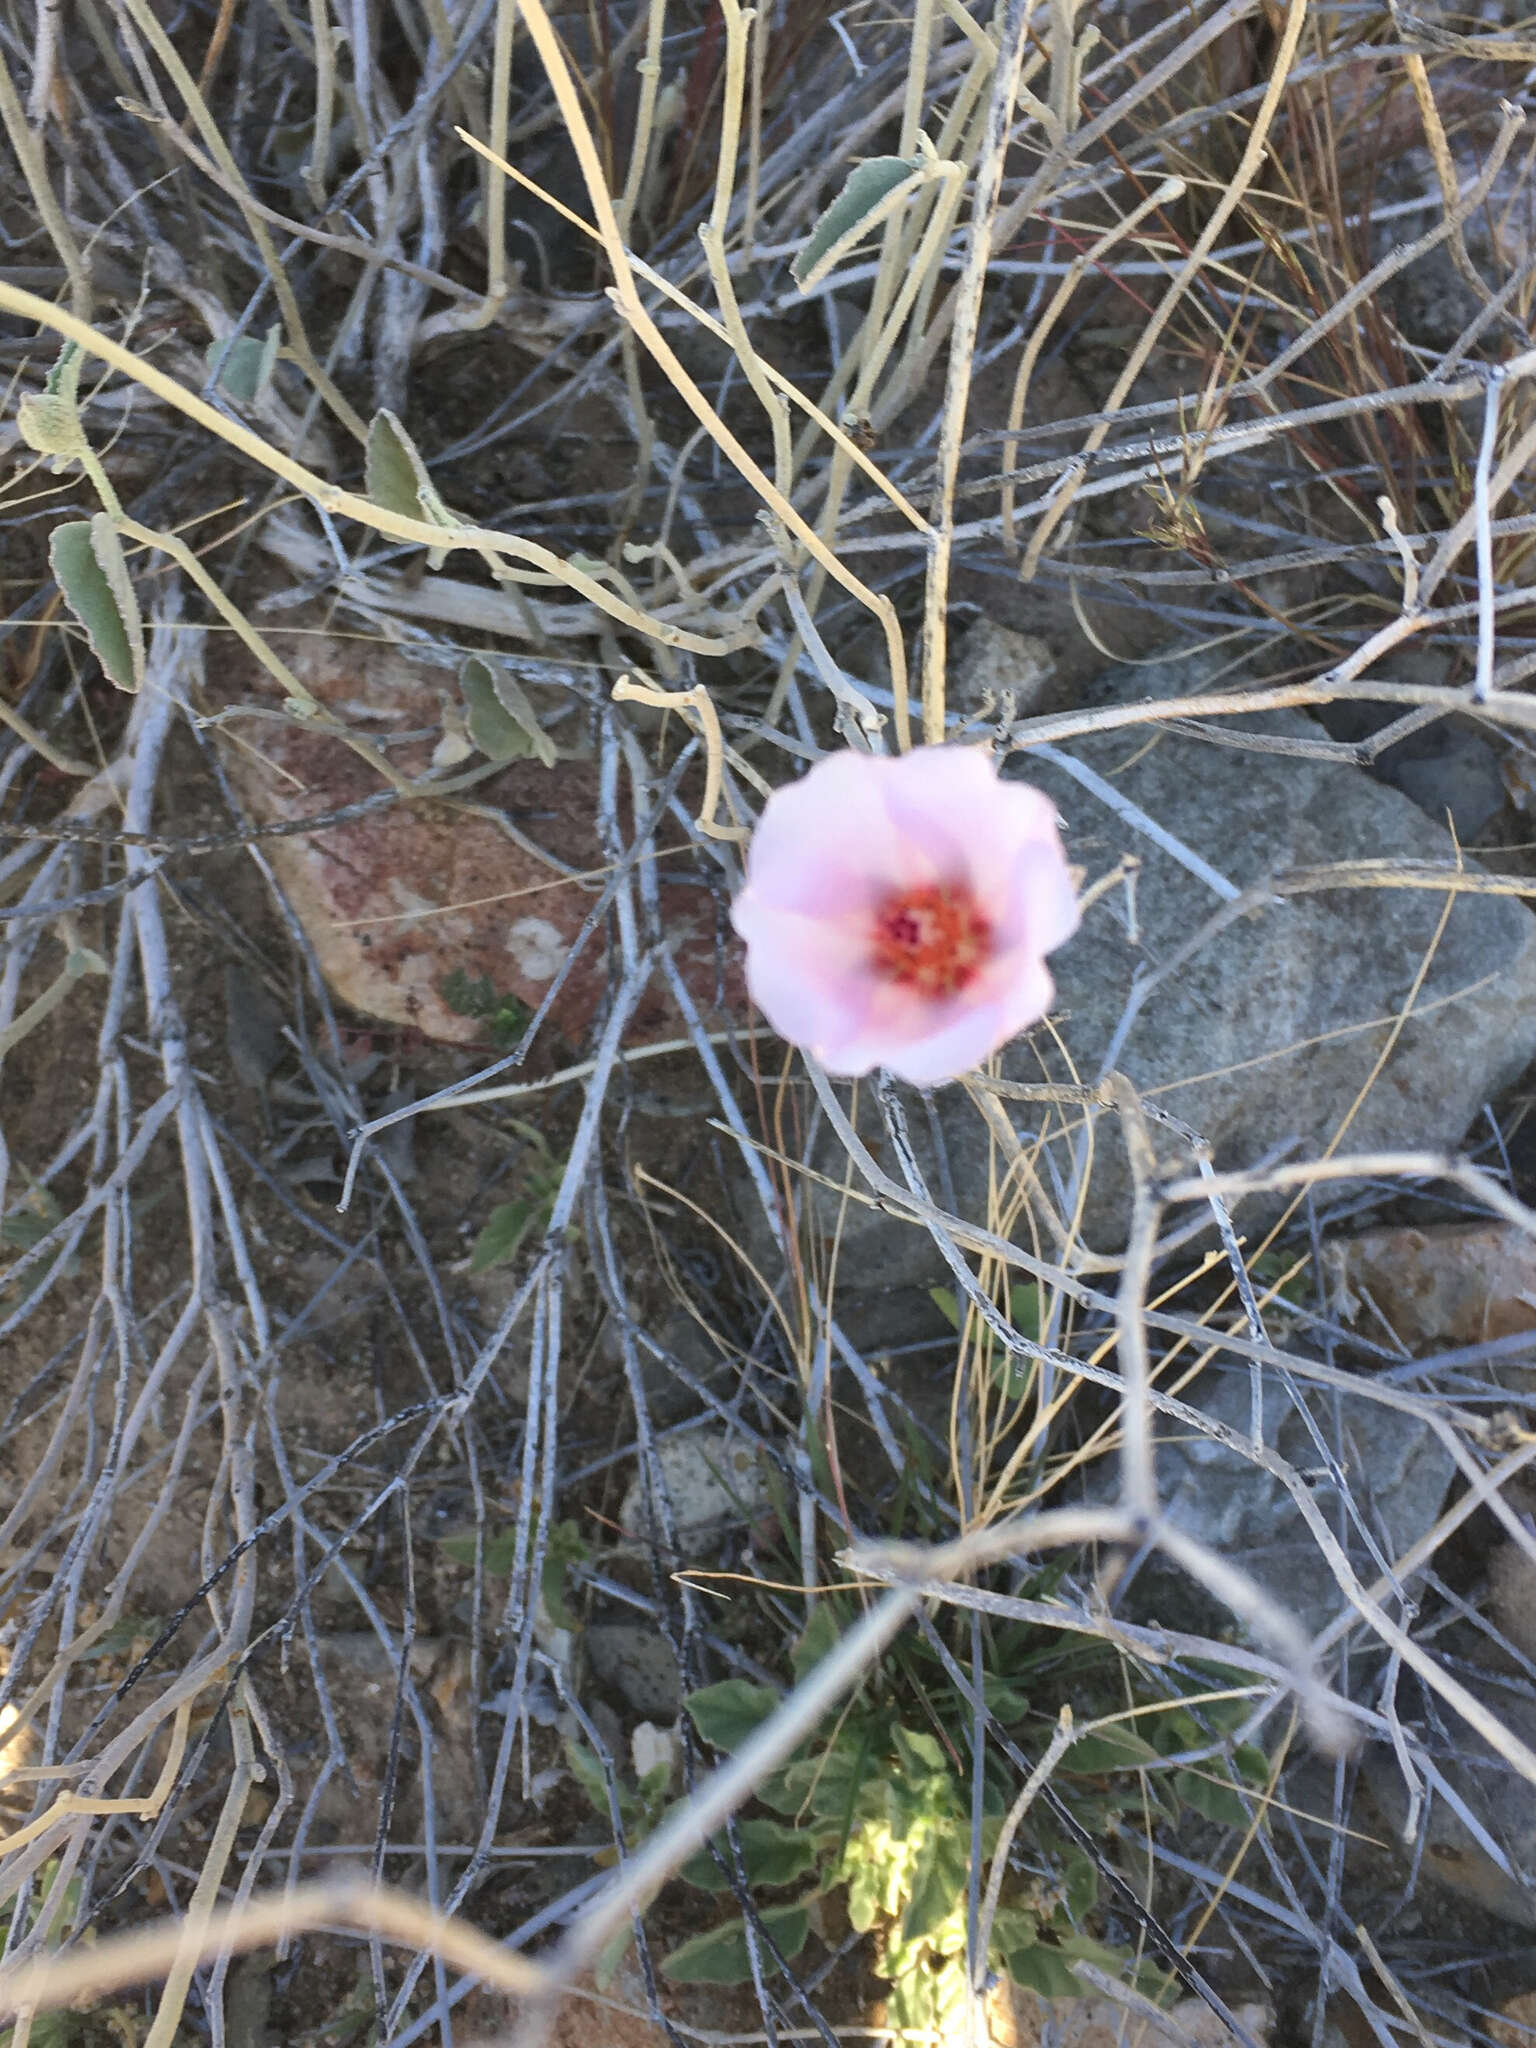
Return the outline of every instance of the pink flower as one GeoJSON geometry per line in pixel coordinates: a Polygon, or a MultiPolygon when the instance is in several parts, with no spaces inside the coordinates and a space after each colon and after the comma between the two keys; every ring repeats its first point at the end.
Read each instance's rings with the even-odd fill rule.
{"type": "Polygon", "coordinates": [[[881,1065],[914,1084],[929,1085],[966,1071],[1049,1011],[1055,988],[1043,957],[1076,932],[1080,918],[1051,802],[1035,788],[1001,779],[986,748],[930,745],[892,759],[846,751],[830,756],[768,800],[749,848],[747,883],[732,907],[733,923],[747,945],[746,978],[752,998],[778,1033],[808,1050],[832,1073],[858,1077],[881,1065]]]}

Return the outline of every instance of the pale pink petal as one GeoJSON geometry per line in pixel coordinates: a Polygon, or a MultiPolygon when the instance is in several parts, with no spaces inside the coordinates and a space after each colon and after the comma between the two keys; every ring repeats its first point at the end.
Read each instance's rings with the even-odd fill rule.
{"type": "Polygon", "coordinates": [[[995,918],[998,945],[1010,949],[1022,946],[1039,955],[1049,954],[1077,932],[1082,917],[1059,841],[1053,846],[1032,841],[1016,852],[1007,871],[1007,908],[995,918]]]}
{"type": "Polygon", "coordinates": [[[927,997],[878,975],[867,975],[868,993],[862,1012],[841,1035],[824,1037],[816,1057],[826,1066],[828,1058],[838,1061],[837,1073],[865,1073],[883,1064],[893,1044],[911,1044],[934,1028],[934,1007],[927,997]]]}
{"type": "Polygon", "coordinates": [[[746,979],[751,998],[775,1030],[791,1042],[807,1044],[858,1030],[867,1016],[874,989],[859,941],[838,923],[748,902],[744,895],[732,909],[736,925],[747,944],[746,979]]]}
{"type": "Polygon", "coordinates": [[[823,760],[798,781],[779,789],[764,811],[748,852],[748,880],[750,887],[775,907],[812,913],[823,908],[838,912],[870,907],[893,886],[889,878],[902,872],[905,858],[902,842],[886,807],[881,769],[889,764],[846,751],[823,760]]]}
{"type": "Polygon", "coordinates": [[[1054,983],[1048,970],[1038,960],[1012,958],[1000,961],[961,996],[936,1005],[899,991],[901,1004],[889,1004],[876,997],[861,1028],[838,1044],[839,1063],[822,1062],[840,1074],[866,1073],[881,1065],[916,1085],[929,1086],[967,1072],[1046,1015],[1054,999],[1054,983]]]}
{"type": "Polygon", "coordinates": [[[1003,1029],[1001,1043],[1016,1037],[1048,1015],[1055,999],[1055,984],[1049,969],[1037,958],[1028,958],[1019,962],[1009,981],[1001,1002],[1003,1029]]]}
{"type": "Polygon", "coordinates": [[[977,806],[970,879],[977,898],[998,927],[1010,921],[1016,903],[1015,866],[1021,860],[1037,853],[1066,871],[1055,807],[1040,791],[1019,783],[997,780],[986,804],[977,806]]]}
{"type": "Polygon", "coordinates": [[[917,749],[903,759],[929,769],[928,755],[953,757],[955,768],[936,760],[920,785],[914,778],[891,802],[892,816],[905,837],[925,851],[933,870],[921,880],[966,881],[986,914],[999,926],[1011,917],[1016,893],[1013,877],[1014,862],[1026,856],[1041,855],[1065,876],[1057,813],[1049,798],[1031,786],[1000,779],[985,748],[917,749]]]}
{"type": "Polygon", "coordinates": [[[888,1062],[892,1048],[915,1042],[932,1028],[933,1005],[909,989],[870,975],[867,985],[867,1000],[861,1016],[849,1011],[845,1029],[825,1033],[815,1042],[805,1041],[828,1071],[842,1077],[858,1077],[888,1062]]]}
{"type": "Polygon", "coordinates": [[[834,1074],[857,1077],[881,1065],[917,1085],[930,1085],[966,1071],[1049,1012],[1055,988],[1043,956],[1076,931],[1079,916],[1052,803],[1030,786],[1002,780],[985,748],[922,747],[896,759],[844,753],[826,760],[769,800],[748,855],[748,883],[731,909],[747,948],[747,982],[754,999],[777,1032],[808,1049],[834,1074]],[[870,913],[886,898],[933,882],[968,888],[993,927],[997,950],[958,994],[935,998],[877,971],[872,954],[870,913]]]}
{"type": "Polygon", "coordinates": [[[998,792],[1005,801],[1009,829],[1015,845],[1032,841],[1051,846],[1059,846],[1059,817],[1054,804],[1044,792],[1029,784],[999,777],[998,792]]]}
{"type": "Polygon", "coordinates": [[[891,1049],[884,1062],[898,1077],[919,1086],[931,1086],[974,1068],[1000,1044],[1007,1032],[1000,1004],[963,1002],[950,1005],[953,1012],[944,1023],[908,1045],[891,1049]]]}
{"type": "Polygon", "coordinates": [[[998,778],[989,750],[974,745],[916,749],[889,763],[884,787],[888,812],[905,846],[923,858],[924,870],[901,876],[905,884],[969,880],[979,860],[985,863],[987,842],[995,821],[998,778]]]}
{"type": "MultiPolygon", "coordinates": [[[[891,1067],[892,1073],[903,1073],[903,1058],[978,1008],[972,989],[939,1001],[876,975],[870,975],[870,1000],[861,1021],[834,1041],[826,1039],[816,1057],[833,1073],[866,1073],[875,1067],[891,1067]]],[[[1001,1014],[1001,984],[996,994],[980,1006],[1001,1014]]]]}

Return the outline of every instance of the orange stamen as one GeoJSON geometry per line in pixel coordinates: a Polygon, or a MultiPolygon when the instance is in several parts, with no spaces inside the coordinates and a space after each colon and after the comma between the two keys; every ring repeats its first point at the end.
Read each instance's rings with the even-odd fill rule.
{"type": "Polygon", "coordinates": [[[974,978],[990,954],[993,928],[963,884],[924,885],[891,896],[876,910],[870,955],[876,973],[931,999],[959,994],[974,978]]]}

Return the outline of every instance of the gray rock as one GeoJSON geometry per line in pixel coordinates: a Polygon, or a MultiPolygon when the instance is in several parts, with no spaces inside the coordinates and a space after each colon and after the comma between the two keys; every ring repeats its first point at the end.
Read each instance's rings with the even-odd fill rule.
{"type": "MultiPolygon", "coordinates": [[[[1381,296],[1411,346],[1439,350],[1450,348],[1485,308],[1485,293],[1476,290],[1459,269],[1447,243],[1443,241],[1385,283],[1381,296]]],[[[1533,205],[1522,153],[1517,143],[1496,176],[1486,201],[1464,222],[1463,235],[1467,253],[1486,290],[1496,292],[1527,258],[1532,245],[1533,205]]],[[[1373,155],[1382,172],[1375,191],[1380,212],[1373,233],[1373,259],[1424,230],[1389,211],[1392,200],[1439,198],[1440,188],[1431,153],[1412,132],[1384,142],[1378,137],[1373,155]]],[[[1456,180],[1463,189],[1483,169],[1479,143],[1458,123],[1452,145],[1456,180]]],[[[1411,11],[1422,19],[1439,16],[1447,28],[1454,28],[1457,8],[1416,4],[1411,11]]]]}
{"type": "MultiPolygon", "coordinates": [[[[1069,856],[1097,878],[1130,852],[1142,859],[1132,931],[1122,890],[1093,905],[1078,936],[1052,959],[1059,995],[1051,1022],[1004,1049],[1002,1069],[1014,1081],[1095,1080],[1112,1065],[1211,1142],[1218,1167],[1242,1169],[1284,1149],[1296,1159],[1320,1156],[1348,1121],[1347,1149],[1455,1148],[1485,1101],[1513,1082],[1536,1053],[1536,918],[1516,899],[1461,895],[1436,942],[1444,898],[1430,889],[1337,888],[1263,901],[1233,920],[1220,890],[1191,868],[1202,862],[1240,890],[1287,871],[1361,859],[1451,863],[1451,839],[1404,796],[1347,764],[1242,750],[1139,727],[1077,741],[1063,750],[1186,849],[1191,861],[1170,854],[1058,765],[1026,757],[1009,768],[1048,790],[1064,817],[1069,856]],[[1423,986],[1381,1073],[1358,1104],[1421,966],[1433,952],[1423,986]],[[1158,978],[1134,1015],[1127,1007],[1134,981],[1149,972],[1158,978]]],[[[1083,1165],[1082,1239],[1111,1252],[1125,1242],[1131,1180],[1115,1115],[1005,1102],[1046,1194],[1066,1214],[1077,1158],[1083,1165]]],[[[928,1237],[921,1229],[851,1203],[841,1218],[843,1289],[877,1291],[940,1276],[928,1237]]],[[[985,1220],[992,1141],[982,1115],[962,1088],[951,1085],[932,1098],[956,1203],[967,1218],[985,1220]]],[[[1106,700],[1176,696],[1200,687],[1200,663],[1186,659],[1108,673],[1098,693],[1106,700]]],[[[946,1183],[926,1111],[909,1095],[910,1124],[920,1161],[937,1195],[946,1183]]],[[[860,1089],[860,1129],[892,1177],[901,1177],[869,1085],[860,1089]]],[[[1232,722],[1285,739],[1323,738],[1315,722],[1288,712],[1232,722]]],[[[1280,1213],[1281,1199],[1251,1199],[1240,1214],[1247,1229],[1280,1213]]],[[[816,1163],[842,1178],[840,1147],[827,1138],[816,1163]]],[[[836,1199],[811,1196],[830,1227],[836,1199]]],[[[1009,1234],[1028,1242],[1028,1219],[1014,1219],[1009,1234]]]]}
{"type": "MultiPolygon", "coordinates": [[[[750,1518],[768,1499],[767,1480],[756,1448],[721,1431],[700,1429],[665,1437],[655,1446],[660,1478],[669,1498],[677,1539],[686,1546],[750,1518]]],[[[653,1527],[649,1497],[643,1476],[638,1472],[627,1490],[620,1512],[620,1526],[627,1537],[658,1538],[661,1530],[653,1527]]]]}
{"type": "MultiPolygon", "coordinates": [[[[1477,1826],[1471,1828],[1446,1796],[1427,1796],[1419,1817],[1422,1839],[1421,1871],[1440,1887],[1525,1929],[1536,1929],[1536,1790],[1515,1767],[1494,1754],[1449,1708],[1441,1707],[1439,1731],[1419,1730],[1426,1753],[1477,1826]]],[[[1389,1745],[1369,1749],[1362,1764],[1365,1787],[1388,1828],[1401,1838],[1409,1820],[1408,1795],[1397,1759],[1389,1745]]],[[[1458,1664],[1457,1676],[1510,1731],[1529,1748],[1536,1748],[1536,1699],[1458,1664]]]]}
{"type": "Polygon", "coordinates": [[[260,980],[240,964],[230,964],[225,967],[226,1041],[231,1064],[239,1081],[265,1098],[269,1081],[289,1049],[283,1034],[289,1017],[260,980]]]}
{"type": "Polygon", "coordinates": [[[682,1710],[682,1678],[671,1646],[658,1628],[638,1623],[593,1623],[583,1632],[582,1641],[589,1669],[598,1682],[616,1691],[633,1711],[651,1720],[671,1723],[682,1710]]]}
{"type": "MultiPolygon", "coordinates": [[[[701,1326],[696,1317],[680,1307],[668,1311],[652,1331],[663,1355],[657,1356],[648,1345],[639,1347],[640,1374],[653,1429],[664,1430],[698,1414],[700,1402],[695,1383],[728,1398],[739,1378],[739,1359],[701,1326]],[[688,1378],[673,1369],[674,1360],[688,1378]]],[[[623,1359],[618,1333],[605,1326],[604,1341],[616,1364],[623,1359]]]]}
{"type": "MultiPolygon", "coordinates": [[[[1302,1395],[1302,1407],[1266,1373],[1263,1390],[1263,1441],[1303,1478],[1318,1514],[1342,1545],[1359,1579],[1368,1587],[1435,1524],[1455,1471],[1454,1458],[1425,1421],[1362,1396],[1337,1397],[1316,1390],[1302,1395]],[[1340,1473],[1353,1511],[1345,1509],[1329,1469],[1330,1458],[1340,1473]]],[[[1169,1520],[1219,1554],[1236,1561],[1313,1636],[1350,1607],[1291,1494],[1281,1482],[1225,1443],[1165,1421],[1160,1423],[1157,1461],[1160,1496],[1169,1520]]],[[[1126,1595],[1135,1610],[1169,1625],[1204,1628],[1227,1620],[1187,1579],[1151,1562],[1126,1595]]],[[[1249,1437],[1252,1421],[1250,1376],[1244,1370],[1200,1383],[1191,1403],[1233,1432],[1249,1437]]]]}
{"type": "Polygon", "coordinates": [[[1383,776],[1440,824],[1449,810],[1457,836],[1464,842],[1473,839],[1504,806],[1506,794],[1498,752],[1479,734],[1447,725],[1435,729],[1431,736],[1433,744],[1423,751],[1405,754],[1401,760],[1388,759],[1382,763],[1383,776]]]}
{"type": "Polygon", "coordinates": [[[1048,643],[1036,635],[1020,633],[982,614],[956,640],[946,679],[946,698],[949,710],[969,715],[1000,709],[1006,697],[1012,699],[1014,717],[1030,716],[1041,708],[1056,672],[1056,660],[1048,643]]]}

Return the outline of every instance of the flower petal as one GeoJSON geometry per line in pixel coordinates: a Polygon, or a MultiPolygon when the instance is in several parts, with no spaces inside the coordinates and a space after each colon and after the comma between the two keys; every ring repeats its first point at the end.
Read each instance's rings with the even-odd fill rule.
{"type": "Polygon", "coordinates": [[[1004,1027],[999,1043],[1010,1041],[1047,1016],[1055,1000],[1055,983],[1050,971],[1040,959],[1028,956],[1017,962],[1000,999],[1004,1027]]]}
{"type": "Polygon", "coordinates": [[[907,1046],[893,1050],[885,1062],[898,1077],[919,1086],[932,1086],[968,1071],[980,1064],[1008,1035],[1005,1014],[999,1002],[952,1004],[950,1017],[907,1046]]]}
{"type": "Polygon", "coordinates": [[[923,865],[899,877],[903,886],[970,879],[979,860],[986,863],[1000,784],[989,749],[979,746],[920,747],[888,764],[884,795],[890,816],[910,859],[919,856],[923,865]]]}
{"type": "Polygon", "coordinates": [[[776,1031],[811,1050],[832,1073],[855,1077],[883,1065],[908,1081],[927,1086],[965,1072],[1049,1011],[1055,988],[1043,956],[1076,931],[1080,916],[1061,844],[1056,809],[1040,791],[1000,776],[983,747],[922,747],[896,759],[851,753],[832,755],[769,800],[748,854],[748,881],[732,908],[733,921],[747,945],[747,981],[754,999],[776,1031]],[[890,895],[937,883],[967,887],[992,925],[996,951],[958,993],[938,998],[876,969],[870,913],[890,895]]]}
{"type": "Polygon", "coordinates": [[[801,779],[778,790],[765,808],[748,853],[748,883],[763,899],[778,908],[813,913],[824,909],[838,913],[872,908],[903,870],[903,847],[884,800],[883,779],[877,771],[888,764],[846,751],[821,761],[801,779]]]}
{"type": "Polygon", "coordinates": [[[1026,843],[1015,852],[1007,870],[1006,908],[996,918],[996,937],[1001,948],[1025,947],[1037,955],[1047,955],[1076,933],[1082,918],[1069,871],[1058,841],[1054,846],[1039,842],[1026,843]]]}
{"type": "Polygon", "coordinates": [[[746,977],[749,994],[777,1033],[793,1043],[810,1044],[831,1036],[838,1039],[862,1028],[875,989],[872,979],[864,968],[862,951],[837,921],[779,910],[753,900],[750,889],[733,905],[733,921],[747,943],[746,977]]]}

